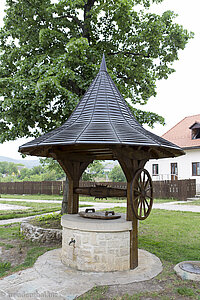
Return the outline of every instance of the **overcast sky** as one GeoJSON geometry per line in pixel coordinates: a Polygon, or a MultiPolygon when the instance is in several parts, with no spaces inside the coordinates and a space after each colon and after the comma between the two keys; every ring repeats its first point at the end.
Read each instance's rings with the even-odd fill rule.
{"type": "MultiPolygon", "coordinates": [[[[161,135],[185,117],[191,115],[200,114],[199,95],[199,81],[200,61],[199,57],[200,49],[200,20],[199,16],[200,6],[200,0],[164,0],[162,4],[152,6],[151,10],[157,13],[161,13],[167,10],[172,10],[179,15],[176,19],[176,22],[183,25],[187,29],[195,33],[194,39],[190,40],[185,49],[179,53],[179,61],[175,62],[173,66],[176,70],[176,72],[169,76],[168,80],[162,80],[157,83],[157,96],[150,99],[147,105],[140,107],[142,109],[155,112],[161,115],[165,118],[166,125],[164,127],[160,125],[156,125],[153,131],[156,134],[161,135]]],[[[6,156],[14,158],[19,158],[21,157],[18,151],[18,147],[29,140],[21,139],[13,142],[7,142],[1,145],[0,146],[0,156],[6,156]]],[[[0,26],[2,26],[3,13],[5,0],[0,0],[0,26]]],[[[33,157],[28,158],[33,160],[33,157]]]]}

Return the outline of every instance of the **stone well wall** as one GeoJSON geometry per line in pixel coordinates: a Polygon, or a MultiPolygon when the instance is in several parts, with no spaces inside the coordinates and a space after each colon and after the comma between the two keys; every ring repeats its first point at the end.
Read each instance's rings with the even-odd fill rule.
{"type": "Polygon", "coordinates": [[[83,218],[78,215],[66,215],[62,217],[61,223],[63,227],[62,252],[61,257],[64,264],[75,269],[87,271],[105,272],[108,271],[122,271],[130,269],[130,231],[132,228],[132,222],[128,221],[123,218],[112,220],[105,220],[89,219],[83,218]]]}
{"type": "Polygon", "coordinates": [[[61,243],[62,239],[62,230],[60,229],[49,229],[38,227],[33,225],[28,222],[25,222],[21,223],[21,233],[25,238],[26,239],[30,240],[33,242],[50,243],[54,242],[55,243],[61,243]]]}

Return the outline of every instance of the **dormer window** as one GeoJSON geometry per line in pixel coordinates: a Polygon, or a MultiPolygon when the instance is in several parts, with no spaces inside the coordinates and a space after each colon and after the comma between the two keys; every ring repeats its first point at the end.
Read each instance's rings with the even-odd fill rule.
{"type": "Polygon", "coordinates": [[[195,122],[191,127],[188,128],[191,129],[191,135],[192,139],[200,139],[200,124],[199,122],[195,122]]]}

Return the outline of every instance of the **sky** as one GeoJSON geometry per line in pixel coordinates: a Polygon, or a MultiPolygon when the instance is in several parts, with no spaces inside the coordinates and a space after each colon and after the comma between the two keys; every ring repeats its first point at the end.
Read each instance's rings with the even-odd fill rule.
{"type": "MultiPolygon", "coordinates": [[[[153,130],[145,127],[159,136],[163,134],[177,123],[187,116],[200,114],[200,107],[199,102],[200,98],[199,93],[199,82],[200,60],[199,56],[200,50],[200,17],[199,19],[200,4],[200,0],[164,0],[163,3],[157,5],[155,4],[151,7],[151,11],[160,14],[167,10],[171,10],[178,14],[175,22],[184,26],[183,27],[189,31],[191,31],[195,33],[194,39],[190,40],[185,49],[179,52],[179,60],[172,65],[176,72],[170,75],[168,79],[157,82],[157,96],[149,99],[147,105],[138,107],[141,109],[154,112],[164,117],[166,126],[156,125],[153,130]]],[[[19,146],[32,139],[19,139],[11,142],[6,142],[0,145],[0,156],[5,156],[17,159],[22,158],[18,151],[19,146]]],[[[3,26],[3,12],[5,5],[5,0],[0,0],[0,26],[3,26]]],[[[31,156],[25,159],[35,159],[31,156]]]]}

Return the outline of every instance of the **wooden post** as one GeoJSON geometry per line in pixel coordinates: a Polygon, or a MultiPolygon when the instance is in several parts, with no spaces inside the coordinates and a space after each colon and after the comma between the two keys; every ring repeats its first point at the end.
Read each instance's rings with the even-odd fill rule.
{"type": "MultiPolygon", "coordinates": [[[[68,195],[69,185],[67,176],[66,174],[65,187],[63,189],[63,195],[62,206],[61,213],[62,215],[67,213],[68,209],[68,195]]],[[[64,187],[64,184],[63,185],[64,187]]]]}
{"type": "Polygon", "coordinates": [[[78,213],[79,205],[79,195],[74,193],[74,189],[79,187],[79,181],[83,173],[87,167],[92,161],[92,160],[86,162],[85,160],[84,162],[78,161],[73,161],[65,160],[61,159],[63,160],[58,160],[59,163],[65,172],[68,178],[68,191],[67,200],[68,198],[67,210],[68,214],[76,214],[78,213]]]}
{"type": "Polygon", "coordinates": [[[127,213],[126,217],[127,221],[132,221],[132,230],[130,233],[130,269],[135,269],[138,265],[138,220],[135,216],[132,210],[131,203],[131,183],[137,170],[140,168],[143,168],[147,160],[145,159],[142,160],[130,159],[123,156],[125,155],[121,156],[118,152],[118,160],[123,170],[127,180],[127,213]]]}
{"type": "Polygon", "coordinates": [[[130,197],[131,189],[130,191],[131,182],[129,181],[127,181],[127,217],[126,215],[127,221],[132,221],[132,230],[130,233],[130,269],[135,269],[138,265],[138,221],[133,212],[131,206],[130,197]]]}

